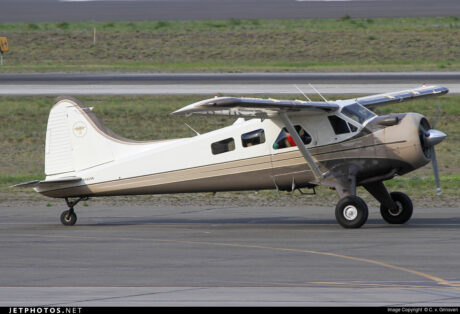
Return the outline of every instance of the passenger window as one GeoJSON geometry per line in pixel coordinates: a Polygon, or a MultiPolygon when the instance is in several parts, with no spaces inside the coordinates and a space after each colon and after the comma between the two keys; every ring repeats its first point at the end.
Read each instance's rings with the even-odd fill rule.
{"type": "MultiPolygon", "coordinates": [[[[274,149],[279,149],[296,146],[296,144],[291,135],[287,130],[285,126],[281,131],[276,140],[273,146],[274,149]]],[[[308,145],[312,140],[311,136],[299,125],[295,125],[294,127],[305,145],[308,145]]]]}
{"type": "Polygon", "coordinates": [[[230,151],[233,151],[235,148],[235,143],[233,138],[230,138],[217,142],[211,144],[211,149],[213,154],[215,155],[223,153],[230,151]]]}
{"type": "Polygon", "coordinates": [[[336,135],[341,134],[350,133],[350,130],[348,126],[347,122],[337,116],[333,115],[332,116],[328,116],[328,118],[334,131],[336,135]]]}
{"type": "Polygon", "coordinates": [[[242,145],[244,147],[248,147],[264,143],[265,141],[264,129],[259,129],[254,131],[246,133],[241,135],[242,145]]]}

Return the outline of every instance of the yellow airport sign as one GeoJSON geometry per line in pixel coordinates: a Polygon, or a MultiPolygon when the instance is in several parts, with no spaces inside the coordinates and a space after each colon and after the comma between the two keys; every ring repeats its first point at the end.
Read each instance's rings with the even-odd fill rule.
{"type": "Polygon", "coordinates": [[[1,52],[5,52],[9,50],[9,46],[8,44],[7,37],[0,37],[0,50],[1,52]]]}

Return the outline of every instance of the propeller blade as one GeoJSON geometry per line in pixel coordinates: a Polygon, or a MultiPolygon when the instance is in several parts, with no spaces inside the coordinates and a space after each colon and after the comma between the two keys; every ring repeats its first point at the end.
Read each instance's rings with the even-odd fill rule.
{"type": "Polygon", "coordinates": [[[433,128],[434,129],[440,117],[441,113],[441,106],[439,101],[438,99],[436,110],[434,116],[431,120],[431,128],[433,128]]]}
{"type": "Polygon", "coordinates": [[[441,189],[439,175],[438,169],[437,160],[434,147],[431,147],[431,159],[433,167],[434,175],[435,179],[436,189],[437,195],[441,195],[441,189]]]}

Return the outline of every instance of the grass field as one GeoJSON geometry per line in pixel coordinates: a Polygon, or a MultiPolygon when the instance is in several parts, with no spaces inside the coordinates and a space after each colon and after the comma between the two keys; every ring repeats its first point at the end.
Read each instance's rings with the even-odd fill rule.
{"type": "MultiPolygon", "coordinates": [[[[49,112],[55,97],[0,97],[0,201],[23,200],[48,200],[29,189],[10,189],[11,185],[25,181],[44,178],[44,153],[46,125],[49,112]]],[[[139,140],[171,138],[193,136],[194,134],[184,123],[188,124],[201,133],[225,126],[233,122],[233,119],[224,118],[180,117],[168,115],[173,111],[183,106],[202,99],[202,96],[136,96],[114,97],[105,96],[97,97],[80,97],[89,106],[94,106],[94,112],[113,131],[125,137],[139,140]]],[[[391,190],[400,190],[409,194],[421,203],[451,206],[458,206],[460,199],[460,108],[460,95],[446,95],[441,97],[397,104],[381,108],[378,113],[401,112],[419,112],[431,119],[435,116],[438,101],[442,111],[436,127],[448,134],[448,138],[436,147],[442,181],[443,195],[439,197],[435,195],[435,187],[431,164],[403,177],[398,177],[386,183],[391,190]]],[[[227,193],[222,200],[235,200],[243,202],[247,201],[277,204],[279,197],[275,191],[259,191],[261,192],[227,193]]],[[[323,204],[327,200],[334,204],[337,200],[337,193],[321,187],[318,198],[306,197],[295,194],[289,201],[301,202],[306,199],[309,204],[316,202],[323,204]]],[[[184,202],[202,196],[165,196],[162,200],[168,202],[184,202]]],[[[150,197],[140,197],[135,200],[154,200],[158,202],[160,196],[150,197]]],[[[298,95],[291,95],[282,98],[298,98],[298,95]]],[[[204,200],[211,200],[210,195],[205,195],[204,200]]],[[[352,96],[342,97],[336,96],[335,98],[348,98],[352,96]]]]}
{"type": "Polygon", "coordinates": [[[26,23],[0,23],[0,36],[8,36],[10,51],[5,53],[5,65],[0,68],[0,72],[99,71],[144,71],[190,72],[195,71],[218,72],[265,71],[367,71],[460,70],[460,21],[459,17],[435,18],[403,18],[355,19],[345,16],[339,19],[271,20],[176,21],[98,23],[94,22],[26,23]]]}

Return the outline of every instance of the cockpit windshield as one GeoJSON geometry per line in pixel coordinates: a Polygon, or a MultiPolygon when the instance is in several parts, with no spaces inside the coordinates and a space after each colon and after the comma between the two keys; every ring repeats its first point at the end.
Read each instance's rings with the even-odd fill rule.
{"type": "Polygon", "coordinates": [[[347,116],[348,117],[356,121],[361,124],[362,124],[368,120],[376,116],[376,114],[364,107],[356,103],[354,104],[343,107],[341,112],[347,116]]]}

